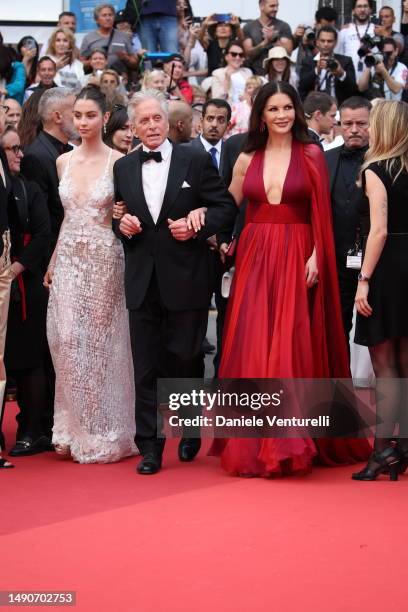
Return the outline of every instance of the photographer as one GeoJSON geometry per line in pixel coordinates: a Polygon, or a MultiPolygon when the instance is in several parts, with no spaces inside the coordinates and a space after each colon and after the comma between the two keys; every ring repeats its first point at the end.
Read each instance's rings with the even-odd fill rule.
{"type": "Polygon", "coordinates": [[[259,0],[260,17],[245,24],[243,31],[245,39],[244,42],[244,48],[249,60],[249,66],[256,75],[265,75],[265,71],[263,68],[263,60],[267,58],[269,49],[274,46],[280,36],[289,37],[293,36],[289,24],[281,20],[276,17],[279,8],[279,4],[278,0],[259,0]]]}
{"type": "Polygon", "coordinates": [[[387,6],[383,6],[379,12],[379,24],[375,26],[375,36],[381,37],[383,39],[393,37],[398,32],[392,28],[395,22],[395,13],[392,7],[387,6]]]}
{"type": "Polygon", "coordinates": [[[383,54],[367,54],[364,60],[365,64],[365,68],[358,81],[358,88],[360,92],[364,93],[367,99],[382,98],[389,100],[401,100],[403,91],[407,81],[408,70],[406,66],[397,60],[398,55],[397,42],[392,38],[386,38],[383,43],[382,48],[383,54]]]}
{"type": "Polygon", "coordinates": [[[356,74],[358,79],[361,75],[364,69],[364,63],[358,52],[361,47],[365,45],[364,40],[367,36],[372,40],[375,36],[375,25],[371,19],[373,8],[373,0],[353,0],[352,5],[352,11],[353,21],[345,26],[340,32],[338,42],[337,51],[342,54],[351,57],[353,62],[356,74]]]}
{"type": "Polygon", "coordinates": [[[324,26],[317,32],[316,46],[318,53],[314,58],[310,57],[306,57],[303,61],[300,72],[299,87],[299,92],[302,100],[305,99],[310,91],[322,91],[337,99],[338,104],[340,104],[349,97],[357,93],[355,74],[353,63],[350,57],[334,53],[334,49],[337,43],[337,31],[333,28],[329,26],[324,26]]]}
{"type": "Polygon", "coordinates": [[[315,12],[315,23],[314,28],[304,25],[299,25],[296,29],[293,36],[295,42],[295,46],[298,50],[296,60],[296,72],[299,74],[301,66],[305,57],[314,57],[318,51],[316,47],[316,34],[322,27],[329,26],[336,28],[336,26],[338,15],[336,9],[329,6],[325,7],[322,7],[315,12]]]}

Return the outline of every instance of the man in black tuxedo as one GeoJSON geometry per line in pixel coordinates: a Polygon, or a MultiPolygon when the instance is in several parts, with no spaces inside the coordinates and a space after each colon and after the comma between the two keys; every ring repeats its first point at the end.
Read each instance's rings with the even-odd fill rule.
{"type": "Polygon", "coordinates": [[[334,53],[334,49],[337,43],[337,31],[332,26],[324,26],[317,33],[316,43],[319,53],[313,57],[309,56],[305,57],[300,68],[299,83],[299,94],[303,101],[311,91],[321,91],[326,93],[335,99],[339,105],[346,99],[351,96],[358,94],[355,72],[353,62],[351,58],[340,54],[334,53]]]}
{"type": "MultiPolygon", "coordinates": [[[[209,255],[206,239],[220,230],[233,224],[237,210],[235,204],[208,155],[188,145],[172,145],[168,139],[168,106],[163,94],[156,91],[145,91],[134,94],[128,110],[133,129],[143,144],[142,148],[117,161],[114,166],[116,199],[125,202],[128,212],[113,226],[124,242],[126,252],[125,289],[129,316],[136,389],[136,442],[143,457],[138,466],[139,474],[154,474],[161,469],[164,440],[158,438],[156,384],[158,377],[189,377],[205,336],[211,289],[209,255]],[[203,206],[207,208],[205,226],[196,234],[193,229],[188,229],[186,217],[190,211],[203,206]]],[[[194,457],[198,449],[192,440],[180,440],[179,457],[185,461],[194,457]]]]}
{"type": "Polygon", "coordinates": [[[63,153],[73,149],[67,142],[77,136],[74,130],[72,116],[75,97],[68,88],[51,88],[44,92],[39,103],[38,111],[44,128],[37,137],[25,151],[21,166],[22,172],[26,179],[37,183],[46,198],[51,221],[51,249],[55,247],[64,214],[58,191],[59,182],[56,167],[56,159],[63,153]]]}
{"type": "Polygon", "coordinates": [[[358,233],[359,219],[358,206],[363,193],[356,183],[364,156],[368,148],[369,135],[368,131],[371,106],[369,101],[361,97],[355,96],[345,101],[340,108],[341,132],[344,139],[344,145],[327,151],[325,155],[329,171],[332,208],[336,255],[344,327],[348,345],[349,337],[352,326],[354,300],[357,288],[359,270],[346,267],[347,252],[354,247],[358,233]]]}

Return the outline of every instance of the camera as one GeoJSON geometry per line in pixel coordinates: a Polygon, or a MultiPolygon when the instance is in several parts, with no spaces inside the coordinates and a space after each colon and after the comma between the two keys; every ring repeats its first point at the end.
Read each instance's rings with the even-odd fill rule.
{"type": "Polygon", "coordinates": [[[309,26],[305,28],[304,35],[306,41],[305,45],[308,49],[313,50],[315,49],[316,35],[315,30],[309,26]]]}
{"type": "Polygon", "coordinates": [[[382,54],[378,53],[379,54],[367,54],[365,57],[364,62],[367,68],[371,68],[384,61],[384,57],[382,54]]]}
{"type": "Polygon", "coordinates": [[[337,70],[339,66],[339,63],[333,58],[332,58],[328,60],[327,65],[328,70],[333,71],[337,70]]]}
{"type": "Polygon", "coordinates": [[[316,38],[316,34],[313,28],[309,27],[305,28],[304,36],[305,36],[307,41],[314,41],[316,38]]]}
{"type": "Polygon", "coordinates": [[[372,49],[375,47],[381,47],[382,42],[382,38],[378,36],[371,36],[367,34],[362,37],[361,41],[361,45],[357,52],[358,55],[361,59],[371,53],[372,49]]]}

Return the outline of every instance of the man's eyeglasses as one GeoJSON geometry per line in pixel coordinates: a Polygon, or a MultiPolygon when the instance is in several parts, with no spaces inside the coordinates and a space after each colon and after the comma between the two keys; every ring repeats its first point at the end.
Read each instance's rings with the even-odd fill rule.
{"type": "Polygon", "coordinates": [[[3,103],[1,106],[3,109],[5,113],[9,113],[8,112],[10,109],[11,108],[7,105],[3,105],[3,103]]]}
{"type": "Polygon", "coordinates": [[[229,54],[234,58],[238,57],[241,58],[245,58],[244,53],[238,52],[231,52],[230,50],[229,54]]]}
{"type": "Polygon", "coordinates": [[[20,154],[18,153],[23,153],[23,150],[21,146],[19,145],[12,145],[14,146],[4,147],[2,148],[5,150],[9,150],[11,151],[16,155],[20,154]]]}

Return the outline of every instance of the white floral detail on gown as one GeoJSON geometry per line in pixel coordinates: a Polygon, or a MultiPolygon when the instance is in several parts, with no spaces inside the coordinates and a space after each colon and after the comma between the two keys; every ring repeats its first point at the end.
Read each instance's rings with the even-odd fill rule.
{"type": "Polygon", "coordinates": [[[69,155],[60,183],[59,191],[65,214],[58,241],[53,280],[50,292],[47,320],[47,334],[56,375],[53,444],[69,446],[73,459],[81,463],[103,463],[117,461],[126,456],[137,454],[134,438],[135,432],[135,393],[128,321],[124,292],[124,257],[122,245],[112,231],[111,224],[114,196],[110,151],[103,175],[85,190],[80,191],[83,185],[73,185],[70,169],[73,150],[69,155]]]}

